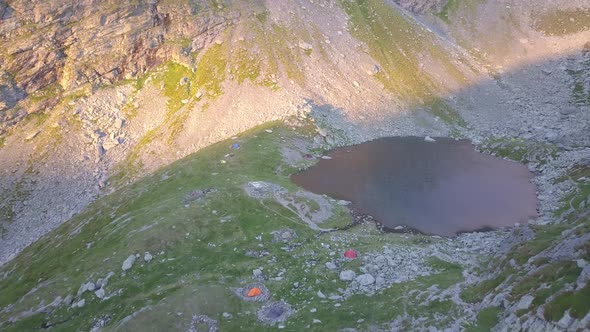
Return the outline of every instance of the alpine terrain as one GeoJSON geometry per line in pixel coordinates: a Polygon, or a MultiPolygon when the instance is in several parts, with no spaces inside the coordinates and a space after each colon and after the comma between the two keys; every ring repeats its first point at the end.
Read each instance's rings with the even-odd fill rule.
{"type": "Polygon", "coordinates": [[[590,331],[590,1],[584,0],[47,0],[0,0],[0,330],[23,331],[384,331],[590,331]],[[434,144],[451,139],[468,140],[481,153],[525,165],[531,173],[537,216],[502,227],[443,236],[401,227],[386,232],[371,215],[355,213],[354,202],[303,190],[290,177],[330,158],[329,151],[381,138],[410,136],[434,144]]]}

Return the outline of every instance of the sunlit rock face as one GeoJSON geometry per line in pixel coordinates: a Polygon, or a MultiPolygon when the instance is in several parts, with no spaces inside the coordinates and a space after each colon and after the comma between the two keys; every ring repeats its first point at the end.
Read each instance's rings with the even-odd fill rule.
{"type": "Polygon", "coordinates": [[[152,1],[125,4],[115,1],[14,1],[8,5],[5,1],[0,2],[0,39],[5,47],[0,62],[3,69],[12,74],[19,87],[30,93],[37,91],[57,82],[66,90],[87,83],[109,84],[119,80],[132,78],[147,71],[168,60],[176,60],[190,64],[190,59],[186,55],[201,48],[215,37],[226,25],[230,19],[212,11],[206,1],[195,1],[167,5],[152,1]],[[180,39],[189,41],[181,44],[180,39]]]}

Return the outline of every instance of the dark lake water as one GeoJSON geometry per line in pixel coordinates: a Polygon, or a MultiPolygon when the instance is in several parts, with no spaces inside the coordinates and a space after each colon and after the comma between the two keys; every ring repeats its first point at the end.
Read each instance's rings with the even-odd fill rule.
{"type": "Polygon", "coordinates": [[[309,191],[352,202],[352,207],[358,214],[369,214],[388,228],[405,226],[427,234],[452,236],[458,233],[487,229],[496,229],[524,222],[537,216],[536,188],[531,181],[533,174],[523,165],[477,152],[469,141],[444,138],[437,138],[435,142],[427,142],[421,137],[395,137],[380,139],[354,146],[335,149],[327,155],[333,159],[319,161],[316,165],[291,177],[296,184],[309,191]]]}

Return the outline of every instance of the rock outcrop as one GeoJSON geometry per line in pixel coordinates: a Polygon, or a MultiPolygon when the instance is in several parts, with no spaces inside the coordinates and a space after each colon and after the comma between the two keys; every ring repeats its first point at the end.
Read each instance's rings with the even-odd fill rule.
{"type": "Polygon", "coordinates": [[[157,1],[122,3],[110,0],[106,1],[87,0],[74,2],[61,0],[57,1],[14,1],[8,4],[4,1],[0,3],[1,22],[0,27],[0,41],[5,45],[0,64],[14,79],[18,87],[30,94],[59,83],[62,89],[70,90],[86,83],[101,84],[110,84],[120,80],[136,77],[170,59],[192,63],[190,54],[201,49],[205,44],[215,38],[224,27],[236,17],[230,15],[225,17],[217,8],[210,8],[208,1],[193,1],[182,4],[161,4],[157,1]]]}
{"type": "Polygon", "coordinates": [[[431,12],[437,13],[441,11],[448,2],[450,0],[396,0],[394,1],[403,8],[412,12],[420,14],[424,13],[431,12]]]}

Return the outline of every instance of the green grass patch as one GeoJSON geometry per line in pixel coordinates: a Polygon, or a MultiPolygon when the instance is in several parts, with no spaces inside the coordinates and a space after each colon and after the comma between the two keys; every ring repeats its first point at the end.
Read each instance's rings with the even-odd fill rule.
{"type": "Polygon", "coordinates": [[[534,29],[546,35],[555,36],[563,36],[580,32],[590,29],[590,9],[578,8],[580,9],[571,9],[565,10],[563,9],[553,10],[538,15],[534,21],[533,25],[534,29]]]}
{"type": "Polygon", "coordinates": [[[226,49],[221,45],[216,44],[208,49],[201,58],[198,63],[194,78],[195,88],[195,92],[203,88],[211,97],[215,98],[222,94],[222,83],[225,79],[225,73],[227,62],[226,49]]]}
{"type": "Polygon", "coordinates": [[[172,115],[180,109],[184,104],[182,101],[191,97],[191,79],[193,74],[188,67],[181,64],[169,62],[166,66],[161,76],[156,76],[156,83],[161,83],[164,87],[163,91],[165,96],[168,98],[167,102],[168,116],[172,115]]]}
{"type": "Polygon", "coordinates": [[[49,119],[50,115],[47,113],[39,112],[35,112],[37,113],[32,113],[27,115],[28,119],[32,122],[34,126],[39,127],[45,124],[45,122],[49,119]]]}
{"type": "Polygon", "coordinates": [[[482,309],[478,312],[475,324],[466,326],[465,329],[466,332],[483,332],[490,331],[497,325],[499,321],[499,317],[502,311],[502,309],[498,307],[490,307],[482,309]]]}
{"type": "Polygon", "coordinates": [[[63,92],[62,87],[58,83],[54,83],[32,93],[28,97],[32,102],[36,103],[52,98],[56,98],[60,97],[63,92]]]}
{"type": "Polygon", "coordinates": [[[439,98],[440,99],[436,99],[429,104],[429,106],[431,113],[439,118],[451,127],[457,127],[466,128],[469,126],[466,122],[461,116],[458,111],[453,108],[444,100],[439,98]]]}
{"type": "Polygon", "coordinates": [[[460,0],[449,0],[439,13],[436,15],[440,18],[447,23],[450,23],[450,17],[458,10],[459,6],[460,0]]]}
{"type": "MultiPolygon", "coordinates": [[[[556,211],[555,216],[563,216],[571,222],[575,222],[577,220],[583,222],[584,220],[584,213],[588,207],[588,197],[590,197],[590,181],[586,181],[585,179],[590,178],[590,165],[575,165],[568,171],[567,175],[557,180],[558,183],[567,180],[573,181],[575,185],[571,192],[562,199],[562,207],[556,211]]],[[[582,227],[578,232],[583,231],[587,227],[582,227]]],[[[586,225],[588,222],[586,217],[586,219],[586,225]]]]}
{"type": "Polygon", "coordinates": [[[232,69],[232,73],[237,81],[241,84],[246,80],[255,83],[261,73],[261,60],[257,56],[246,49],[246,48],[239,47],[233,50],[233,54],[231,59],[232,69]]]}
{"type": "MultiPolygon", "coordinates": [[[[470,17],[475,15],[477,8],[479,4],[484,3],[484,0],[449,0],[439,13],[435,14],[435,15],[448,24],[452,24],[459,13],[468,13],[470,17]]],[[[465,21],[464,17],[461,21],[465,21]]]]}
{"type": "Polygon", "coordinates": [[[530,141],[519,138],[495,138],[487,141],[482,144],[482,149],[488,153],[507,158],[511,160],[523,163],[529,163],[533,162],[541,164],[545,164],[549,161],[557,157],[557,147],[553,144],[545,142],[530,141]]]}
{"type": "Polygon", "coordinates": [[[553,289],[560,289],[566,284],[574,282],[580,274],[581,269],[577,267],[576,262],[560,262],[558,263],[548,264],[534,273],[526,276],[515,284],[512,290],[511,294],[514,300],[519,300],[523,295],[532,294],[540,285],[545,283],[550,284],[553,289]]]}
{"type": "MultiPolygon", "coordinates": [[[[248,48],[259,50],[255,55],[260,59],[260,74],[262,77],[259,81],[260,85],[270,88],[274,90],[278,89],[276,81],[283,73],[290,79],[300,85],[305,85],[305,75],[301,65],[303,60],[300,53],[297,48],[291,46],[296,44],[297,39],[292,31],[283,26],[273,22],[267,22],[265,19],[263,24],[257,17],[249,22],[249,30],[253,37],[251,41],[252,45],[248,48]]],[[[245,70],[244,73],[255,72],[258,70],[245,70]]]]}
{"type": "Polygon", "coordinates": [[[588,283],[585,287],[577,291],[566,292],[559,295],[546,305],[543,313],[546,320],[557,321],[562,318],[566,310],[569,310],[569,315],[574,318],[581,319],[587,315],[590,310],[590,287],[588,283]]]}
{"type": "Polygon", "coordinates": [[[497,276],[493,278],[479,282],[478,284],[466,287],[461,293],[460,296],[463,301],[470,303],[477,303],[482,301],[486,295],[494,291],[494,289],[507,280],[507,278],[511,277],[514,272],[513,268],[506,268],[497,276]]]}
{"type": "Polygon", "coordinates": [[[531,227],[535,232],[535,236],[532,240],[523,242],[515,245],[507,256],[507,260],[514,259],[519,264],[524,264],[532,257],[547,249],[557,241],[559,241],[561,233],[570,226],[563,224],[553,224],[555,225],[531,226],[531,227]]]}
{"type": "Polygon", "coordinates": [[[587,74],[590,70],[590,59],[585,59],[582,63],[582,69],[577,71],[571,70],[565,71],[570,75],[574,82],[573,81],[571,96],[575,104],[582,107],[586,106],[590,106],[590,87],[586,84],[588,75],[587,74]]]}

